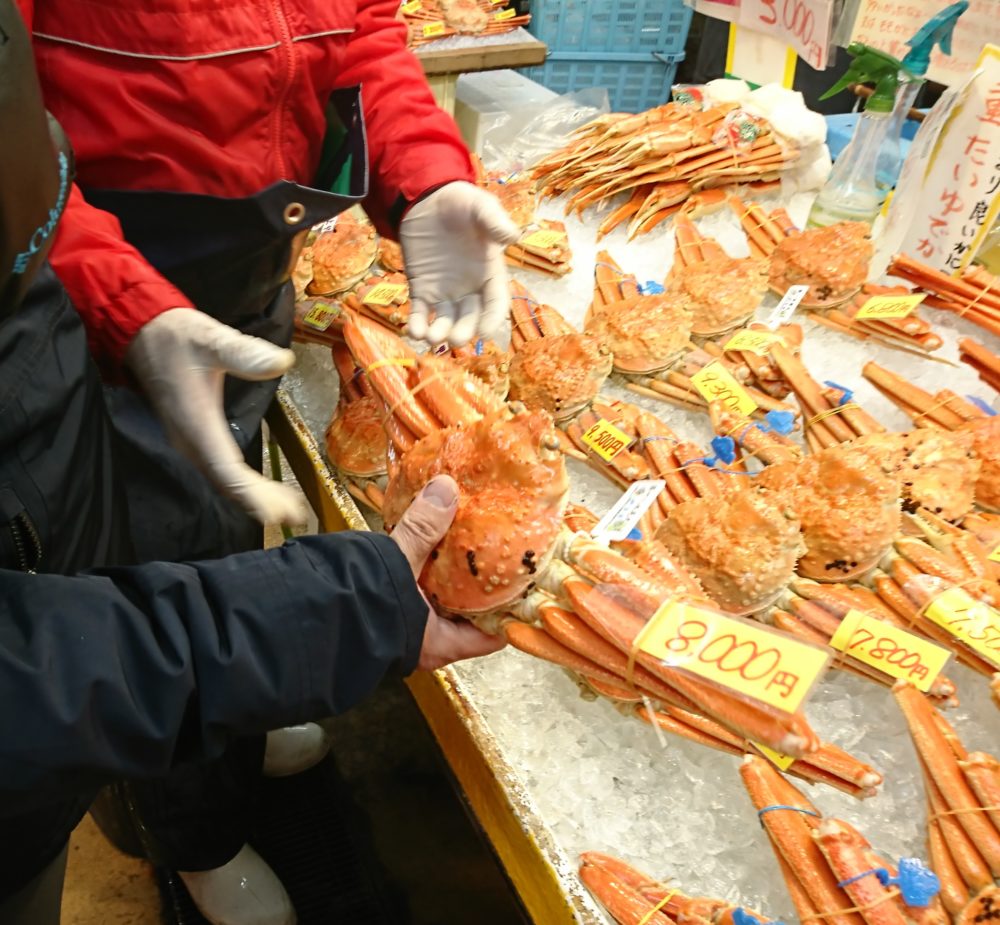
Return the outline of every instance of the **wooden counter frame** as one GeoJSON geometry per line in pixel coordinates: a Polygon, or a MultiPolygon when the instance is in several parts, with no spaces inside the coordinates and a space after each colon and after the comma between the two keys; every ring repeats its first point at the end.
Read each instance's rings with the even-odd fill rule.
{"type": "MultiPolygon", "coordinates": [[[[490,840],[530,917],[540,925],[599,925],[600,920],[576,894],[568,893],[548,857],[557,854],[548,834],[533,817],[533,811],[516,778],[473,705],[468,702],[453,671],[446,669],[432,673],[416,672],[406,682],[433,733],[478,822],[490,840]]],[[[278,444],[316,514],[322,531],[368,528],[352,498],[330,472],[313,437],[289,396],[280,389],[266,417],[273,438],[278,444]]]]}

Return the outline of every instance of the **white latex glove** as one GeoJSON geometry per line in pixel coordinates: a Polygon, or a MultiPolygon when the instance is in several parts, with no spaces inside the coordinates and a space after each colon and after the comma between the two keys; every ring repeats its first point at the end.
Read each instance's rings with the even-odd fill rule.
{"type": "Polygon", "coordinates": [[[125,362],[145,391],[174,446],[194,462],[223,494],[233,498],[261,523],[295,524],[304,522],[307,513],[300,499],[290,487],[262,476],[246,464],[230,430],[223,408],[223,384],[227,372],[244,380],[261,381],[279,377],[294,364],[294,353],[261,339],[247,336],[195,309],[180,307],[167,310],[142,327],[126,351],[125,362]]]}
{"type": "MultiPolygon", "coordinates": [[[[409,561],[415,580],[419,577],[430,553],[450,527],[457,509],[458,495],[457,485],[450,476],[437,476],[428,483],[399,520],[391,535],[409,561]]],[[[507,644],[504,638],[484,633],[466,621],[450,620],[438,615],[428,603],[428,616],[419,659],[419,667],[426,670],[434,670],[458,660],[481,656],[500,650],[507,644]]]]}
{"type": "Polygon", "coordinates": [[[453,346],[460,346],[479,336],[490,336],[508,315],[509,295],[503,248],[519,240],[521,232],[496,197],[469,182],[457,181],[443,186],[412,206],[401,221],[400,234],[405,266],[410,285],[411,309],[408,331],[415,339],[426,339],[435,345],[446,341],[453,346]],[[430,311],[436,312],[436,319],[428,326],[430,311]]]}

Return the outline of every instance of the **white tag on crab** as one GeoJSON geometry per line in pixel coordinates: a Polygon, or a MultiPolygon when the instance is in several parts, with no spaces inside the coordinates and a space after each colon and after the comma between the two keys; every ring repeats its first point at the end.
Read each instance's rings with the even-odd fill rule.
{"type": "Polygon", "coordinates": [[[767,327],[774,329],[788,321],[810,288],[806,285],[794,285],[789,287],[765,323],[767,327]]]}
{"type": "Polygon", "coordinates": [[[592,538],[602,541],[617,541],[625,539],[637,524],[656,499],[665,486],[665,480],[640,480],[633,483],[596,526],[591,533],[592,538]]]}
{"type": "Polygon", "coordinates": [[[338,215],[313,226],[311,230],[318,236],[333,231],[337,225],[338,215]]]}

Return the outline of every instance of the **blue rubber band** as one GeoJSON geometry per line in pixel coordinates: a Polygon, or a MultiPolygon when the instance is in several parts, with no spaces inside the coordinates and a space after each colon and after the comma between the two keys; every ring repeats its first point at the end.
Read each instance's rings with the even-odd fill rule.
{"type": "Polygon", "coordinates": [[[843,888],[847,885],[851,884],[869,875],[875,874],[881,882],[885,885],[884,878],[888,878],[888,872],[883,868],[873,868],[855,875],[842,881],[837,884],[837,888],[843,888]]]}
{"type": "Polygon", "coordinates": [[[484,341],[483,338],[479,338],[476,343],[475,348],[475,356],[481,356],[483,352],[484,341]]]}
{"type": "Polygon", "coordinates": [[[776,810],[789,810],[812,816],[817,818],[821,818],[819,812],[785,804],[774,804],[769,806],[764,807],[758,811],[758,816],[760,824],[763,828],[763,815],[768,812],[776,810]]]}
{"type": "Polygon", "coordinates": [[[847,388],[835,382],[827,380],[823,382],[828,387],[842,391],[842,396],[838,402],[838,406],[842,406],[847,403],[853,400],[853,390],[847,388]]]}
{"type": "Polygon", "coordinates": [[[990,416],[994,416],[998,413],[993,409],[982,399],[973,395],[966,395],[966,398],[978,408],[986,413],[990,416]]]}

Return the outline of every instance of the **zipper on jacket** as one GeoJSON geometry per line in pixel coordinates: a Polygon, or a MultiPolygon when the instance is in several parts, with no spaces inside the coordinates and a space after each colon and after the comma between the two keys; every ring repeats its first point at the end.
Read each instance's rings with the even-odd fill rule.
{"type": "Polygon", "coordinates": [[[36,573],[41,564],[42,553],[41,542],[33,523],[25,511],[21,511],[9,521],[8,525],[13,541],[17,567],[20,571],[32,574],[36,573]]]}
{"type": "Polygon", "coordinates": [[[281,53],[284,57],[285,71],[284,78],[279,87],[275,106],[272,112],[272,130],[277,159],[278,170],[282,179],[290,179],[284,153],[285,102],[294,79],[296,67],[294,45],[286,17],[282,0],[275,0],[273,7],[274,17],[278,28],[281,53]]]}

